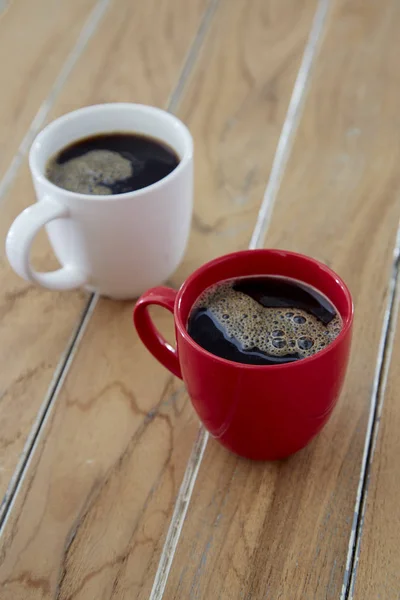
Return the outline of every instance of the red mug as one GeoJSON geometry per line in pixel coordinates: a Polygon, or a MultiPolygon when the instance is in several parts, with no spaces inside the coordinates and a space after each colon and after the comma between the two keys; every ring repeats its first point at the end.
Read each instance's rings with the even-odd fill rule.
{"type": "Polygon", "coordinates": [[[350,292],[342,280],[331,269],[310,257],[286,251],[263,249],[240,251],[215,259],[196,270],[183,284],[178,292],[163,286],[154,288],[142,295],[134,308],[134,322],[141,340],[154,357],[175,375],[184,380],[194,407],[203,424],[213,437],[234,453],[251,459],[266,460],[282,459],[300,450],[319,432],[327,421],[338,399],[345,375],[349,357],[353,317],[353,306],[350,292]],[[342,318],[343,326],[337,338],[324,349],[309,357],[291,363],[259,366],[232,362],[211,354],[196,343],[189,335],[186,328],[191,309],[198,297],[206,288],[220,281],[255,275],[276,275],[295,279],[310,285],[324,294],[335,306],[342,318]],[[171,346],[156,329],[148,313],[148,305],[160,305],[173,313],[175,322],[176,350],[171,346]]]}

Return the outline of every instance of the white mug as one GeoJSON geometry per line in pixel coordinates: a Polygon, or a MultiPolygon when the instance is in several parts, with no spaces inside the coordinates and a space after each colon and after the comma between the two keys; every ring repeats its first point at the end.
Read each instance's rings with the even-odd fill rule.
{"type": "Polygon", "coordinates": [[[193,142],[190,132],[181,121],[169,113],[154,107],[125,103],[111,103],[86,107],[67,114],[48,125],[36,138],[30,151],[29,162],[38,202],[24,210],[16,219],[9,230],[6,241],[6,252],[11,265],[18,275],[27,280],[54,290],[64,290],[83,287],[109,297],[120,299],[134,298],[150,287],[157,285],[169,278],[182,259],[189,235],[193,201],[193,142]],[[72,192],[58,187],[47,179],[45,173],[47,161],[65,147],[78,140],[92,135],[107,132],[134,132],[150,136],[166,143],[176,151],[180,159],[178,166],[166,177],[140,190],[114,195],[91,195],[72,192]],[[34,236],[45,225],[53,249],[62,267],[55,271],[45,273],[35,272],[30,263],[30,251],[34,236]]]}

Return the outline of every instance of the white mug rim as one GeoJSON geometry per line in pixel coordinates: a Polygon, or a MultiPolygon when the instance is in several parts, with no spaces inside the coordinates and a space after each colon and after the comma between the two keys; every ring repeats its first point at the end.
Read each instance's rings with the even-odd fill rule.
{"type": "MultiPolygon", "coordinates": [[[[63,197],[73,200],[90,201],[114,201],[141,196],[151,193],[177,177],[180,173],[193,158],[193,141],[191,133],[184,123],[174,115],[157,107],[149,105],[132,103],[115,103],[111,102],[86,106],[67,113],[55,119],[42,129],[33,141],[29,154],[29,164],[33,178],[43,185],[47,186],[49,190],[57,194],[62,193],[63,197]],[[166,176],[152,184],[140,189],[118,194],[106,194],[102,195],[74,192],[55,185],[47,178],[43,170],[38,163],[38,154],[45,139],[54,134],[58,127],[73,119],[78,118],[89,112],[117,111],[119,108],[148,112],[170,121],[178,130],[184,141],[185,149],[176,168],[166,176]]],[[[105,133],[115,131],[104,126],[101,131],[105,133]]]]}

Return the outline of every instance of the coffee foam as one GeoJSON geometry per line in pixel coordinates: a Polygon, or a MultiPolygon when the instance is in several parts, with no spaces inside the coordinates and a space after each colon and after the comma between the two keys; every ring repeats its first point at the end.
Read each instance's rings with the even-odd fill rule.
{"type": "Polygon", "coordinates": [[[208,310],[216,320],[227,338],[233,338],[240,343],[244,350],[257,349],[275,357],[281,357],[295,352],[302,358],[306,358],[325,348],[337,337],[341,330],[342,325],[340,316],[336,315],[329,324],[325,325],[314,316],[301,309],[295,308],[276,308],[264,307],[251,297],[239,291],[234,290],[230,281],[212,287],[204,292],[195,304],[195,308],[203,308],[208,310]]]}
{"type": "Polygon", "coordinates": [[[108,150],[99,149],[90,151],[78,157],[73,158],[59,165],[55,160],[51,162],[47,170],[48,178],[54,183],[60,187],[77,193],[107,195],[111,193],[109,186],[121,180],[127,179],[133,175],[133,169],[131,161],[125,158],[117,152],[108,150]]]}

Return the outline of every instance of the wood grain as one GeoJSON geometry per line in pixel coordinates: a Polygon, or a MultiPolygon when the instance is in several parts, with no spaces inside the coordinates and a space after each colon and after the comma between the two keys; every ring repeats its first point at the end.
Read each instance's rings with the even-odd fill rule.
{"type": "MultiPolygon", "coordinates": [[[[138,5],[125,0],[116,0],[82,57],[58,103],[51,112],[50,119],[78,106],[107,100],[132,99],[146,103],[165,104],[176,84],[187,53],[198,28],[206,3],[202,0],[195,0],[189,13],[183,0],[177,0],[156,10],[156,2],[148,2],[138,5]],[[158,44],[163,44],[168,49],[160,55],[158,44]]],[[[86,294],[48,292],[27,284],[13,273],[4,257],[0,257],[0,337],[1,341],[0,358],[2,368],[0,374],[1,401],[0,406],[0,498],[4,494],[42,402],[45,398],[58,363],[61,359],[88,299],[86,294]]],[[[28,204],[35,202],[28,167],[25,161],[14,184],[5,198],[0,210],[1,219],[0,230],[4,235],[15,216],[28,204]]],[[[56,265],[43,234],[34,247],[33,262],[39,269],[46,270],[56,265]]]]}
{"type": "MultiPolygon", "coordinates": [[[[89,598],[148,598],[178,491],[198,425],[181,382],[172,378],[143,348],[131,326],[131,305],[100,300],[61,392],[42,434],[4,531],[0,577],[5,600],[17,598],[51,598],[82,600],[89,598]]],[[[172,281],[177,285],[185,274],[210,257],[248,244],[316,5],[315,1],[282,0],[225,0],[220,4],[178,112],[192,129],[196,147],[196,183],[195,216],[190,245],[184,263],[172,281]]],[[[173,326],[170,314],[154,310],[157,326],[171,339],[173,326]]]]}
{"type": "MultiPolygon", "coordinates": [[[[68,297],[57,294],[49,294],[27,284],[12,273],[5,259],[2,241],[0,257],[0,361],[2,366],[0,376],[0,499],[3,503],[0,508],[0,515],[7,502],[6,491],[40,406],[45,399],[54,374],[78,322],[84,305],[84,295],[77,293],[68,297]]],[[[0,70],[1,92],[0,115],[0,179],[7,169],[25,134],[42,103],[46,103],[55,79],[71,51],[95,4],[95,0],[74,0],[62,3],[51,0],[38,0],[33,3],[25,0],[17,0],[6,5],[0,16],[0,70]]],[[[22,179],[0,199],[0,231],[2,240],[14,217],[34,199],[30,183],[26,173],[21,186],[22,179]]],[[[45,266],[44,251],[48,247],[43,243],[35,248],[35,262],[40,268],[45,266]]]]}
{"type": "Polygon", "coordinates": [[[0,55],[2,59],[0,65],[1,98],[0,111],[0,178],[3,176],[41,104],[46,100],[55,80],[72,49],[91,11],[96,4],[96,0],[70,0],[66,3],[55,0],[15,0],[8,3],[3,12],[0,11],[0,55]]]}
{"type": "MultiPolygon", "coordinates": [[[[383,405],[376,444],[373,451],[373,457],[368,480],[365,487],[366,498],[365,511],[361,531],[359,554],[356,560],[352,593],[351,597],[357,600],[368,598],[391,600],[398,600],[400,587],[400,557],[399,548],[400,524],[399,491],[400,472],[399,463],[400,441],[399,431],[400,425],[400,410],[398,401],[400,346],[400,321],[395,326],[392,354],[388,358],[390,365],[386,388],[383,388],[383,405]]],[[[394,313],[398,312],[399,294],[399,281],[395,302],[394,313]]]]}
{"type": "MultiPolygon", "coordinates": [[[[328,426],[310,446],[289,460],[273,464],[255,464],[235,458],[211,440],[207,446],[165,591],[167,600],[186,598],[199,600],[212,598],[289,600],[339,599],[342,588],[376,361],[400,208],[398,200],[400,150],[397,132],[399,120],[400,78],[394,73],[399,47],[400,5],[394,0],[386,0],[378,4],[371,0],[338,0],[334,8],[290,161],[277,202],[267,238],[268,246],[292,249],[316,256],[335,268],[350,285],[356,308],[355,335],[351,362],[344,392],[328,426]]],[[[380,533],[381,545],[389,532],[392,515],[388,510],[386,526],[380,533]]],[[[366,584],[358,598],[378,598],[366,584]]],[[[392,455],[394,461],[396,423],[394,419],[392,455]]],[[[375,556],[379,549],[371,540],[369,545],[375,556]]],[[[394,551],[395,537],[387,546],[394,551]]],[[[395,483],[386,489],[394,495],[395,483]]],[[[395,573],[397,558],[389,572],[395,573]]],[[[376,565],[375,573],[382,563],[383,557],[376,565]]]]}

